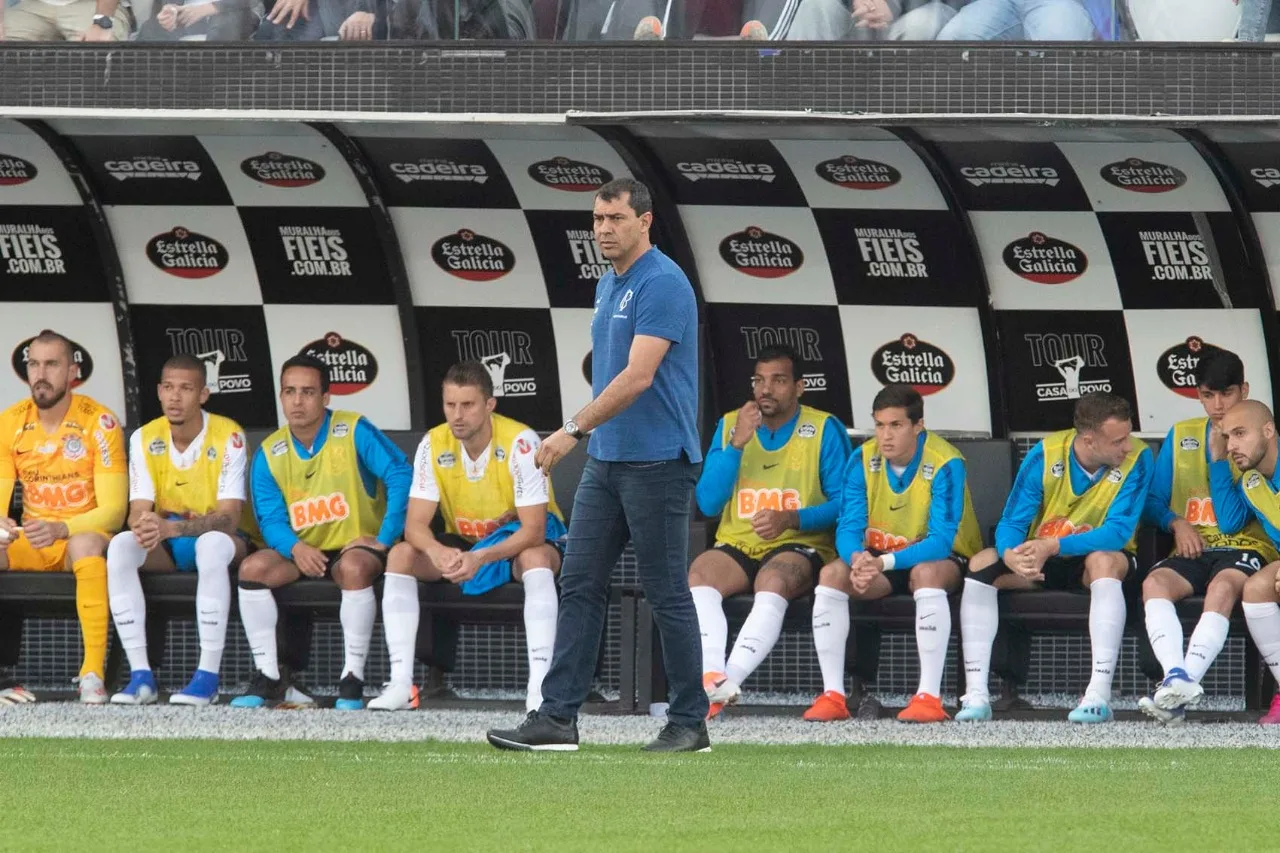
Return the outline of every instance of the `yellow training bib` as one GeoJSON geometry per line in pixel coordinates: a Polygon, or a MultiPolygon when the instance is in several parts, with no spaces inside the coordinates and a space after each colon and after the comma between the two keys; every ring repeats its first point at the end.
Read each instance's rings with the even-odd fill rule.
{"type": "MultiPolygon", "coordinates": [[[[1270,542],[1260,523],[1253,519],[1236,535],[1226,535],[1218,527],[1209,485],[1209,463],[1205,456],[1209,418],[1204,417],[1186,420],[1175,424],[1172,433],[1173,446],[1171,450],[1173,469],[1170,509],[1176,514],[1195,526],[1208,548],[1251,550],[1259,552],[1268,563],[1280,559],[1276,549],[1270,542]]],[[[1242,473],[1232,464],[1231,468],[1234,481],[1238,483],[1242,473]]]]}
{"type": "MultiPolygon", "coordinates": [[[[1133,439],[1133,449],[1125,458],[1120,467],[1112,469],[1080,495],[1074,493],[1070,478],[1071,449],[1077,431],[1070,429],[1049,434],[1042,441],[1044,461],[1042,504],[1038,514],[1031,527],[1031,538],[1059,538],[1095,529],[1104,522],[1108,511],[1141,454],[1149,450],[1141,440],[1133,439]]],[[[1131,553],[1136,552],[1136,528],[1124,549],[1131,553]]]]}
{"type": "Polygon", "coordinates": [[[264,444],[268,468],[283,493],[291,527],[304,543],[323,550],[341,549],[360,536],[377,536],[386,508],[385,486],[379,481],[374,496],[366,492],[359,471],[354,435],[359,414],[334,410],[330,416],[329,434],[320,452],[306,461],[297,454],[287,425],[269,435],[264,444]]]}
{"type": "MultiPolygon", "coordinates": [[[[774,540],[765,541],[756,534],[751,524],[751,518],[759,509],[796,510],[822,504],[828,500],[821,490],[821,446],[828,413],[802,405],[792,435],[784,446],[774,451],[767,451],[754,434],[744,447],[733,494],[723,510],[716,534],[716,542],[735,548],[753,559],[758,559],[770,551],[787,544],[805,545],[816,549],[826,563],[835,558],[833,531],[810,531],[788,530],[774,540]]],[[[737,419],[737,411],[724,415],[722,445],[728,447],[737,419]]]]}
{"type": "MultiPolygon", "coordinates": [[[[878,452],[878,444],[873,437],[860,447],[867,494],[868,523],[864,540],[865,547],[884,552],[897,552],[928,536],[934,475],[948,462],[957,458],[964,464],[963,456],[954,446],[931,432],[926,432],[917,470],[912,480],[901,493],[894,492],[887,474],[888,463],[878,452]]],[[[981,550],[982,539],[967,483],[964,488],[964,505],[962,517],[952,548],[954,552],[967,558],[981,550]]]]}
{"type": "MultiPolygon", "coordinates": [[[[428,432],[433,458],[431,462],[440,496],[439,508],[445,523],[446,532],[458,535],[473,543],[491,534],[500,527],[499,518],[515,509],[515,487],[507,455],[520,434],[530,427],[494,412],[491,416],[492,432],[490,456],[482,478],[476,481],[469,480],[466,475],[461,443],[452,433],[447,423],[439,425],[428,432]]],[[[563,520],[551,486],[548,481],[548,512],[563,520]]],[[[517,447],[516,452],[533,452],[531,448],[527,451],[517,447]]]]}

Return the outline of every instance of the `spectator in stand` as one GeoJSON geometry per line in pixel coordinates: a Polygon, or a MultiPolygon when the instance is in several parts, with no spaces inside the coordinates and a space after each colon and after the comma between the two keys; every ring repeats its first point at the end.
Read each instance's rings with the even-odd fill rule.
{"type": "Polygon", "coordinates": [[[853,0],[852,8],[840,0],[803,0],[789,29],[783,37],[788,40],[805,41],[836,40],[895,40],[918,41],[933,40],[969,0],[853,0]]]}
{"type": "Polygon", "coordinates": [[[22,0],[14,5],[0,4],[0,39],[12,41],[88,41],[107,42],[128,40],[132,27],[132,18],[125,0],[22,0]]]}
{"type": "Polygon", "coordinates": [[[389,38],[385,3],[380,0],[273,0],[253,37],[257,41],[381,40],[389,38]]]}
{"type": "Polygon", "coordinates": [[[152,5],[152,14],[139,28],[138,41],[173,41],[194,36],[204,36],[206,41],[235,41],[248,40],[260,25],[262,6],[260,0],[210,0],[206,2],[184,3],[161,3],[157,0],[152,5]]]}
{"type": "Polygon", "coordinates": [[[418,40],[462,39],[475,40],[527,40],[536,38],[534,12],[530,0],[460,0],[455,5],[455,0],[395,0],[392,27],[397,37],[418,40]]]}
{"type": "Polygon", "coordinates": [[[1103,19],[1109,18],[1112,0],[972,0],[939,33],[938,40],[980,41],[995,40],[1063,41],[1090,41],[1099,37],[1099,32],[1112,32],[1103,19]],[[1105,29],[1097,27],[1101,22],[1105,29]]]}

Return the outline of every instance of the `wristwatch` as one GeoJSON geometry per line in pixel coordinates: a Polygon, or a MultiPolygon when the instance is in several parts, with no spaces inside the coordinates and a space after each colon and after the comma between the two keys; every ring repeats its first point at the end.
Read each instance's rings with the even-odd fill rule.
{"type": "Polygon", "coordinates": [[[568,419],[562,428],[567,435],[576,440],[581,439],[583,433],[576,422],[572,419],[568,419]]]}
{"type": "Polygon", "coordinates": [[[113,28],[113,21],[110,16],[103,14],[95,14],[92,19],[93,24],[103,29],[109,30],[113,28]]]}

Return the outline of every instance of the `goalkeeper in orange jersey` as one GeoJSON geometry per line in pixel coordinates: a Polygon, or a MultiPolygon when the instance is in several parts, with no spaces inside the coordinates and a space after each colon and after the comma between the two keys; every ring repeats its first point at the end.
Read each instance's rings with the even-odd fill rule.
{"type": "MultiPolygon", "coordinates": [[[[109,624],[107,573],[104,555],[110,537],[121,528],[126,514],[128,485],[122,429],[114,414],[92,399],[69,390],[80,374],[69,340],[47,329],[31,340],[26,356],[27,379],[32,395],[0,414],[0,505],[8,507],[16,480],[22,484],[23,514],[21,525],[8,517],[0,518],[0,570],[27,571],[74,571],[76,579],[76,603],[84,644],[84,658],[79,677],[80,701],[92,705],[108,701],[103,681],[109,624]]],[[[18,688],[9,688],[9,696],[31,696],[18,688]]]]}

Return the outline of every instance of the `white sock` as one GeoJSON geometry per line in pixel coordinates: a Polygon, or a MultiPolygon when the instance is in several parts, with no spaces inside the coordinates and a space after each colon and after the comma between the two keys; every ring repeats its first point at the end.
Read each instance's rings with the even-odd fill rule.
{"type": "Polygon", "coordinates": [[[998,593],[995,587],[970,578],[966,578],[960,608],[962,634],[963,638],[962,647],[966,679],[966,696],[977,701],[989,701],[989,674],[992,648],[998,629],[998,593]]]}
{"type": "Polygon", "coordinates": [[[951,629],[951,613],[945,590],[938,588],[922,588],[914,593],[916,612],[916,635],[920,665],[920,678],[917,692],[940,697],[942,680],[951,629]]]}
{"type": "Polygon", "coordinates": [[[750,674],[761,664],[778,640],[788,605],[788,600],[773,592],[755,592],[752,608],[736,640],[727,662],[725,672],[728,679],[740,686],[750,674]]]}
{"type": "Polygon", "coordinates": [[[278,610],[272,591],[268,589],[246,589],[242,587],[238,589],[239,612],[256,668],[269,678],[280,679],[276,633],[278,610]]]}
{"type": "Polygon", "coordinates": [[[1174,668],[1186,668],[1183,652],[1183,631],[1173,602],[1166,599],[1155,598],[1146,602],[1144,607],[1146,628],[1152,648],[1166,675],[1174,668]]]}
{"type": "Polygon", "coordinates": [[[195,546],[195,557],[198,573],[196,601],[198,631],[201,650],[198,669],[218,674],[225,643],[231,600],[231,591],[229,567],[235,555],[235,543],[226,533],[211,531],[198,536],[195,546]]]}
{"type": "Polygon", "coordinates": [[[1229,620],[1220,614],[1212,611],[1204,612],[1192,634],[1188,646],[1185,660],[1186,664],[1185,668],[1192,681],[1200,681],[1209,667],[1221,651],[1225,643],[1229,629],[1229,620]]]}
{"type": "Polygon", "coordinates": [[[1093,666],[1091,679],[1084,695],[1109,702],[1111,697],[1111,687],[1118,661],[1118,656],[1123,634],[1126,610],[1121,580],[1113,578],[1101,578],[1090,584],[1091,599],[1089,617],[1090,635],[1093,666]]]}
{"type": "Polygon", "coordinates": [[[523,611],[529,670],[526,704],[526,711],[538,710],[542,703],[541,684],[549,668],[554,647],[558,609],[558,598],[554,575],[549,568],[538,568],[524,571],[521,578],[524,588],[524,604],[523,611]]]}
{"type": "Polygon", "coordinates": [[[812,628],[815,648],[821,669],[824,692],[836,692],[846,696],[844,671],[846,647],[850,630],[849,595],[835,588],[820,585],[816,588],[812,616],[812,628]]]}
{"type": "Polygon", "coordinates": [[[1280,682],[1280,605],[1268,602],[1244,602],[1242,606],[1248,629],[1263,661],[1268,667],[1275,678],[1280,682]]]}
{"type": "Polygon", "coordinates": [[[376,599],[373,589],[370,587],[358,590],[342,590],[339,616],[344,636],[345,658],[342,676],[350,673],[363,682],[364,670],[372,638],[373,628],[377,611],[376,599]]]}
{"type": "Polygon", "coordinates": [[[131,532],[125,531],[112,538],[107,549],[107,559],[109,602],[113,620],[122,645],[126,653],[131,671],[150,670],[147,654],[145,599],[139,577],[139,570],[146,557],[146,551],[139,545],[131,532]]]}
{"type": "Polygon", "coordinates": [[[690,589],[694,602],[701,636],[703,663],[703,673],[715,672],[720,673],[725,671],[726,649],[728,630],[727,622],[722,605],[723,599],[719,591],[709,586],[695,586],[690,589]]]}
{"type": "Polygon", "coordinates": [[[420,610],[417,579],[410,575],[389,573],[385,574],[382,606],[385,636],[390,660],[390,684],[408,686],[412,684],[420,610]]]}

